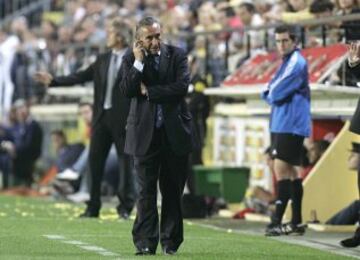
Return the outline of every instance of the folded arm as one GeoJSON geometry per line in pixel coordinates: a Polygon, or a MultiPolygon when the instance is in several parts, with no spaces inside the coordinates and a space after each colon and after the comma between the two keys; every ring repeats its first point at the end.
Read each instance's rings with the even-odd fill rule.
{"type": "Polygon", "coordinates": [[[298,91],[301,86],[304,82],[304,80],[307,80],[305,71],[306,67],[302,66],[296,63],[296,64],[288,66],[285,70],[284,73],[270,83],[267,91],[263,93],[263,98],[270,104],[278,104],[285,100],[291,96],[297,91],[298,91]]]}
{"type": "Polygon", "coordinates": [[[177,65],[174,69],[176,73],[176,76],[174,82],[163,84],[147,86],[148,97],[150,102],[159,103],[167,103],[172,102],[178,100],[182,98],[187,94],[188,88],[190,81],[190,75],[188,67],[187,57],[183,53],[178,56],[176,61],[173,63],[177,65]]]}
{"type": "Polygon", "coordinates": [[[124,59],[121,68],[120,72],[122,76],[122,79],[120,83],[120,88],[122,92],[126,97],[131,98],[144,95],[141,92],[142,71],[141,71],[137,68],[134,66],[134,62],[132,62],[128,59],[124,59]]]}

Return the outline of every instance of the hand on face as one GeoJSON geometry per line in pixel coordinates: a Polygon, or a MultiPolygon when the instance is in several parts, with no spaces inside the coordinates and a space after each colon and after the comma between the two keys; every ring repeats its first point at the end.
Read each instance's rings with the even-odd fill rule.
{"type": "Polygon", "coordinates": [[[160,49],[161,39],[161,28],[159,24],[155,23],[153,25],[149,26],[145,26],[139,29],[138,36],[138,40],[141,41],[142,47],[145,51],[147,53],[155,55],[159,53],[160,49]]]}
{"type": "Polygon", "coordinates": [[[140,40],[138,40],[134,42],[133,47],[133,52],[136,60],[141,61],[143,61],[145,53],[143,45],[143,42],[140,40]]]}

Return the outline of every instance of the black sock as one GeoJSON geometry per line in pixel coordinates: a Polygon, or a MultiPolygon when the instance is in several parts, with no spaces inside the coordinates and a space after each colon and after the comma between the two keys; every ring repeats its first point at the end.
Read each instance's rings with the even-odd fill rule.
{"type": "Polygon", "coordinates": [[[275,225],[281,224],[282,218],[289,200],[290,196],[291,181],[288,179],[284,179],[286,180],[281,180],[277,182],[277,190],[278,188],[277,198],[275,202],[275,212],[273,216],[272,217],[272,224],[277,224],[275,225]]]}
{"type": "Polygon", "coordinates": [[[291,196],[292,204],[291,202],[292,208],[292,218],[291,223],[294,224],[300,224],[302,221],[302,205],[303,191],[302,180],[300,179],[295,179],[291,184],[291,196]]]}

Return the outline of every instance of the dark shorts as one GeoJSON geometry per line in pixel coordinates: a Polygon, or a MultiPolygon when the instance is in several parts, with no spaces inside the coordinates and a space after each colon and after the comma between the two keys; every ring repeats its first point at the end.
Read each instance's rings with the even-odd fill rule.
{"type": "Polygon", "coordinates": [[[303,149],[303,145],[304,137],[295,134],[283,133],[271,133],[271,154],[272,158],[281,160],[293,165],[297,166],[301,165],[302,161],[303,149]]]}

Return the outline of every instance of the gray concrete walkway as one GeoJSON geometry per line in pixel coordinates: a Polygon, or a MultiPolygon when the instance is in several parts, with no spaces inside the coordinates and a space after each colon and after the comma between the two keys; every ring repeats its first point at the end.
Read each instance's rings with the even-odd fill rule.
{"type": "MultiPolygon", "coordinates": [[[[340,247],[339,241],[345,238],[351,237],[353,233],[349,232],[345,233],[341,232],[320,232],[308,229],[304,236],[286,236],[272,237],[268,239],[275,239],[283,242],[296,244],[309,247],[315,248],[329,252],[332,252],[336,254],[350,256],[355,258],[360,259],[360,247],[351,249],[340,247]]],[[[243,220],[239,220],[219,218],[214,217],[214,218],[205,219],[201,220],[191,220],[193,223],[215,229],[230,229],[234,232],[263,236],[266,224],[257,222],[251,222],[243,220]]]]}

